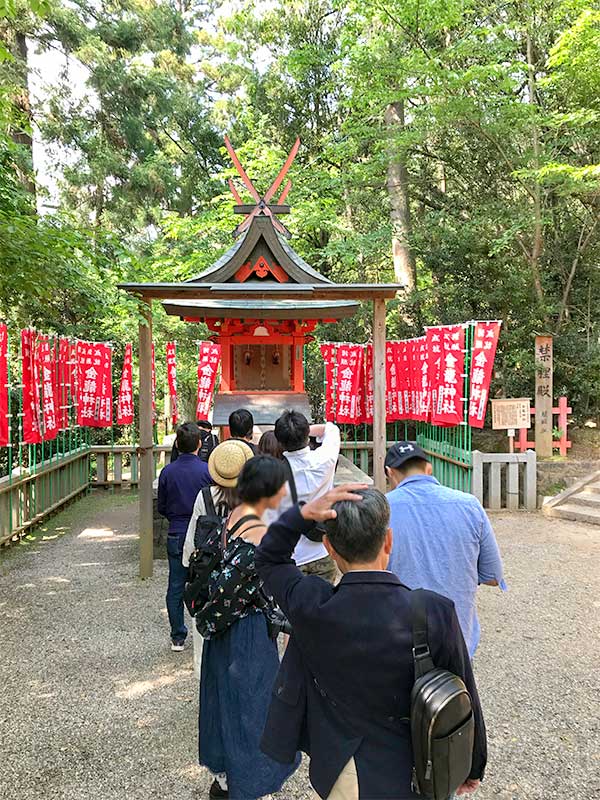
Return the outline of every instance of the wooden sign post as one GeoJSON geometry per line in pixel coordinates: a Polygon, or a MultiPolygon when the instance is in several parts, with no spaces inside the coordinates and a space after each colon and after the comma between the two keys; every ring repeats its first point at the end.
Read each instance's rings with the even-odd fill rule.
{"type": "Polygon", "coordinates": [[[536,377],[535,400],[535,433],[536,452],[539,458],[550,458],[553,453],[553,416],[552,412],[553,402],[553,341],[551,336],[535,336],[535,359],[536,377]]]}
{"type": "Polygon", "coordinates": [[[530,407],[530,398],[501,398],[503,399],[492,399],[492,428],[495,430],[507,430],[509,439],[509,452],[514,453],[514,440],[516,429],[529,428],[531,424],[530,407]]]}

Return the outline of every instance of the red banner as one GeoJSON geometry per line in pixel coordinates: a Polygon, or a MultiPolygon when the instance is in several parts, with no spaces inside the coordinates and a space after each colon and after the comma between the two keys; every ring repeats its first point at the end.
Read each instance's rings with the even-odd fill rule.
{"type": "Polygon", "coordinates": [[[472,352],[470,383],[469,424],[474,427],[482,428],[484,426],[486,410],[494,363],[501,323],[494,320],[494,322],[478,322],[475,328],[472,352]]]}
{"type": "Polygon", "coordinates": [[[39,378],[40,376],[38,354],[36,343],[36,332],[32,329],[23,329],[21,333],[21,345],[23,397],[23,442],[29,444],[35,444],[42,442],[41,433],[40,404],[39,378]]]}
{"type": "Polygon", "coordinates": [[[59,430],[65,430],[69,428],[69,392],[71,388],[71,373],[72,369],[71,358],[71,344],[69,340],[65,338],[60,338],[58,342],[57,373],[57,390],[56,399],[58,406],[57,411],[59,430]]]}
{"type": "Polygon", "coordinates": [[[397,349],[393,342],[386,342],[386,420],[389,422],[396,421],[400,419],[398,407],[398,381],[396,357],[397,349]]]}
{"type": "Polygon", "coordinates": [[[340,344],[337,348],[337,370],[336,389],[337,405],[336,422],[343,423],[356,424],[360,421],[361,412],[359,398],[359,387],[361,382],[363,349],[361,345],[354,345],[340,344]]]}
{"type": "Polygon", "coordinates": [[[178,416],[177,379],[176,374],[176,342],[167,342],[166,349],[167,375],[170,397],[171,406],[172,424],[174,428],[177,424],[178,416]]]}
{"type": "Polygon", "coordinates": [[[442,356],[437,389],[437,402],[435,407],[432,411],[431,420],[433,424],[447,427],[460,424],[464,419],[463,393],[464,389],[464,343],[465,337],[463,325],[443,326],[441,333],[442,356]]]}
{"type": "Polygon", "coordinates": [[[132,347],[131,343],[127,343],[125,349],[123,365],[119,391],[117,407],[117,425],[129,425],[133,423],[134,419],[133,394],[133,377],[132,354],[132,347]]]}
{"type": "Polygon", "coordinates": [[[8,332],[6,324],[0,324],[0,447],[6,447],[9,443],[9,398],[8,375],[8,332]]]}
{"type": "Polygon", "coordinates": [[[77,420],[78,424],[91,427],[110,427],[112,423],[113,411],[112,404],[112,351],[110,346],[103,343],[77,341],[78,401],[77,420]]]}
{"type": "Polygon", "coordinates": [[[428,377],[428,367],[427,344],[426,335],[416,340],[415,350],[417,381],[417,412],[416,419],[423,421],[428,421],[430,412],[430,397],[428,377]]]}
{"type": "Polygon", "coordinates": [[[324,361],[325,369],[325,421],[334,421],[336,406],[334,394],[335,382],[335,362],[336,344],[324,344],[320,346],[320,351],[324,361]]]}
{"type": "Polygon", "coordinates": [[[429,402],[429,411],[430,419],[435,416],[437,409],[438,388],[439,388],[442,369],[443,326],[433,326],[426,329],[428,372],[429,402]]]}
{"type": "Polygon", "coordinates": [[[58,431],[58,424],[55,397],[56,387],[56,366],[50,346],[48,335],[38,335],[37,340],[37,347],[41,378],[42,424],[42,441],[49,441],[56,438],[58,431]]]}
{"type": "Polygon", "coordinates": [[[151,347],[151,374],[152,396],[152,419],[154,425],[157,419],[156,408],[156,381],[155,358],[155,351],[154,342],[152,342],[151,347]]]}
{"type": "Polygon", "coordinates": [[[363,358],[365,367],[364,371],[363,412],[363,417],[362,421],[367,424],[373,424],[374,406],[374,376],[373,353],[373,345],[369,344],[364,347],[364,354],[363,358]]]}
{"type": "Polygon", "coordinates": [[[199,349],[198,376],[196,419],[207,419],[212,401],[213,392],[216,380],[217,372],[221,356],[221,345],[210,342],[201,342],[199,349]]]}

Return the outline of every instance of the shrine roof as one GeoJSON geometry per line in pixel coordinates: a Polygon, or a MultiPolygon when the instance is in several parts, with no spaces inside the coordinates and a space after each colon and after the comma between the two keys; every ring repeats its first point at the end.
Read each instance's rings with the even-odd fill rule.
{"type": "Polygon", "coordinates": [[[275,230],[271,217],[259,215],[253,218],[247,231],[210,267],[199,275],[189,279],[186,283],[226,283],[234,280],[237,272],[249,258],[252,252],[262,238],[277,263],[287,274],[294,283],[330,283],[332,282],[308,264],[288,243],[285,237],[275,230]]]}
{"type": "Polygon", "coordinates": [[[273,299],[280,303],[282,299],[321,300],[341,300],[350,298],[356,300],[393,299],[406,288],[403,284],[302,284],[269,282],[212,284],[189,282],[180,283],[119,283],[118,288],[141,297],[146,300],[157,299],[174,300],[185,299],[189,300],[206,299],[247,299],[251,297],[258,299],[273,299]]]}
{"type": "Polygon", "coordinates": [[[352,300],[322,301],[298,301],[285,299],[273,301],[259,299],[222,301],[209,299],[199,301],[179,300],[164,300],[163,305],[167,314],[187,318],[229,318],[282,320],[287,319],[336,319],[354,315],[361,304],[352,300]]]}

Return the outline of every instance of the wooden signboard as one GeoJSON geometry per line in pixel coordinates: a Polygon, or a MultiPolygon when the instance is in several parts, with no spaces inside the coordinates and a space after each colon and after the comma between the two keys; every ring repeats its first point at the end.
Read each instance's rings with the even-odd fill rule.
{"type": "Polygon", "coordinates": [[[491,403],[492,407],[492,428],[495,430],[513,430],[531,427],[530,402],[530,398],[511,398],[507,399],[492,399],[491,403]]]}
{"type": "Polygon", "coordinates": [[[536,390],[535,395],[535,434],[536,452],[539,458],[550,458],[553,453],[553,417],[552,413],[553,401],[553,341],[551,336],[536,336],[535,341],[536,390]]]}

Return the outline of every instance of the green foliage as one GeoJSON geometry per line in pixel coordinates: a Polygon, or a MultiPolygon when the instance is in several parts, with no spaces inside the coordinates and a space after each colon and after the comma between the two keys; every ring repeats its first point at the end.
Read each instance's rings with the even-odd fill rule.
{"type": "MultiPolygon", "coordinates": [[[[390,160],[404,160],[411,219],[409,241],[417,266],[416,291],[389,306],[388,334],[393,337],[420,334],[423,325],[475,318],[504,320],[498,359],[498,389],[508,395],[532,395],[534,334],[555,333],[556,395],[567,394],[577,415],[600,412],[599,206],[600,202],[600,13],[583,0],[535,0],[527,4],[472,0],[360,0],[297,0],[221,4],[159,0],[103,2],[91,6],[82,0],[33,5],[17,20],[16,1],[2,5],[5,50],[0,98],[0,313],[15,321],[124,341],[131,338],[137,308],[115,289],[119,279],[181,281],[200,274],[230,246],[235,223],[227,178],[246,196],[221,142],[227,132],[255,184],[264,191],[273,179],[298,135],[303,144],[290,174],[292,215],[284,220],[294,235],[293,245],[307,261],[335,281],[393,281],[390,160]],[[26,67],[13,41],[25,32],[36,47],[61,50],[86,68],[85,95],[73,93],[68,71],[50,88],[35,120],[44,146],[54,153],[61,200],[56,215],[35,218],[30,152],[21,139],[32,128],[23,96],[26,67]],[[404,125],[389,126],[384,114],[391,103],[404,107],[404,125]]],[[[159,387],[164,384],[163,342],[176,337],[187,413],[193,413],[196,343],[207,332],[155,311],[159,387]]],[[[354,320],[319,327],[319,338],[364,341],[370,337],[370,311],[364,307],[354,320]]],[[[319,402],[321,367],[317,346],[308,347],[307,382],[315,408],[319,402]]]]}

